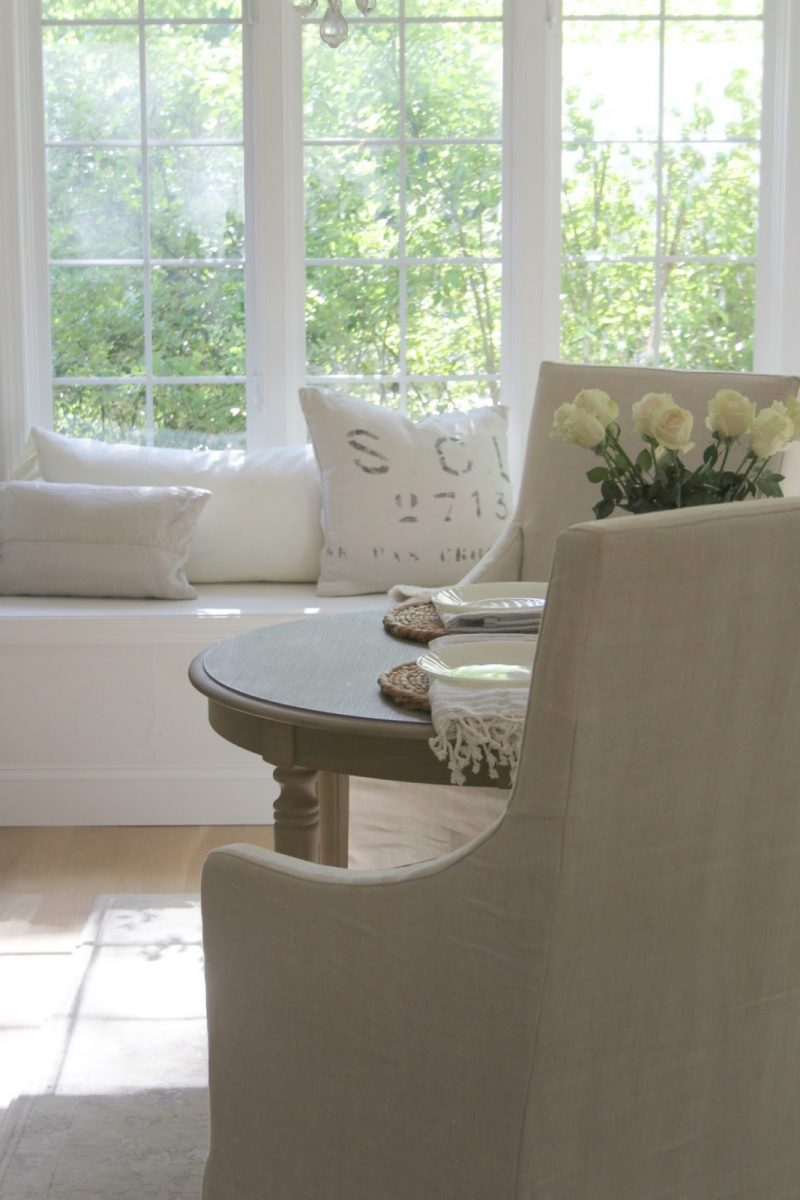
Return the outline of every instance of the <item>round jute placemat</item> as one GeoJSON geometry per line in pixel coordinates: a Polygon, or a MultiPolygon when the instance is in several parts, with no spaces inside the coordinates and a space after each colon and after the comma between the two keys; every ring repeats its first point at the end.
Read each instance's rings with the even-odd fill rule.
{"type": "Polygon", "coordinates": [[[430,704],[428,692],[429,684],[429,676],[414,661],[393,667],[378,677],[379,689],[398,705],[422,711],[430,711],[430,704]]]}
{"type": "Polygon", "coordinates": [[[389,610],[383,618],[384,627],[388,633],[403,639],[427,644],[434,638],[445,635],[446,630],[433,603],[424,602],[405,606],[399,606],[389,610]]]}

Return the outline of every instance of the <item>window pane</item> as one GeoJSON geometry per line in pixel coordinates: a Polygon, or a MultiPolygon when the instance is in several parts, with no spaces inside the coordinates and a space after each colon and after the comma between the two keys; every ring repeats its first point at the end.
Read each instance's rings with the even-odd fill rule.
{"type": "Polygon", "coordinates": [[[188,385],[158,386],[154,388],[155,445],[199,449],[245,448],[246,443],[246,402],[244,385],[240,384],[220,385],[188,385]]]}
{"type": "Polygon", "coordinates": [[[151,137],[159,139],[216,138],[242,139],[242,46],[241,27],[221,25],[179,26],[147,29],[147,89],[148,131],[151,137]]]}
{"type": "Polygon", "coordinates": [[[678,22],[669,24],[666,31],[664,136],[669,139],[719,139],[744,136],[759,137],[760,85],[763,51],[759,22],[712,22],[678,22]]]}
{"type": "Polygon", "coordinates": [[[691,143],[683,146],[670,146],[665,149],[665,195],[662,222],[662,252],[667,255],[716,255],[746,257],[755,255],[758,218],[758,189],[759,155],[757,147],[725,144],[699,146],[691,143]]]}
{"type": "Polygon", "coordinates": [[[656,17],[660,16],[661,5],[660,0],[562,0],[562,17],[621,16],[645,16],[656,17]]]}
{"type": "Polygon", "coordinates": [[[145,389],[140,386],[110,386],[98,387],[76,386],[62,386],[54,389],[54,430],[69,436],[92,438],[112,442],[130,442],[143,443],[146,439],[145,414],[146,408],[145,389]]]}
{"type": "Polygon", "coordinates": [[[409,151],[407,169],[407,251],[410,256],[479,256],[499,257],[501,253],[501,146],[469,145],[415,147],[409,151]]]}
{"type": "Polygon", "coordinates": [[[59,376],[119,376],[142,373],[144,369],[144,311],[143,272],[141,267],[56,267],[51,272],[52,335],[54,360],[54,375],[59,376]]]}
{"type": "MultiPolygon", "coordinates": [[[[659,26],[657,22],[611,21],[565,23],[563,39],[563,75],[565,96],[572,95],[574,104],[586,123],[586,136],[601,140],[624,140],[653,139],[658,135],[659,75],[659,26]]],[[[574,137],[574,132],[567,127],[566,138],[574,137]]],[[[565,105],[565,117],[570,110],[565,105]]]]}
{"type": "Polygon", "coordinates": [[[240,18],[242,14],[242,0],[145,0],[145,15],[149,18],[197,19],[210,18],[215,19],[232,18],[240,18]]]}
{"type": "Polygon", "coordinates": [[[440,24],[409,24],[406,29],[407,60],[406,73],[407,103],[407,134],[412,137],[499,137],[501,132],[502,72],[502,24],[493,22],[481,23],[457,22],[440,24]]]}
{"type": "Polygon", "coordinates": [[[563,266],[561,303],[562,321],[561,347],[563,357],[570,361],[590,363],[650,363],[652,359],[655,334],[654,323],[654,266],[649,263],[586,264],[567,262],[563,266]]]}
{"type": "Polygon", "coordinates": [[[764,7],[760,0],[666,0],[665,12],[668,17],[684,16],[762,16],[764,7]]]}
{"type": "Polygon", "coordinates": [[[411,374],[494,374],[499,372],[500,267],[483,265],[474,267],[448,266],[410,267],[408,271],[408,369],[411,374]]]}
{"type": "Polygon", "coordinates": [[[668,277],[664,305],[661,362],[665,366],[694,367],[700,362],[708,369],[753,371],[753,338],[755,303],[755,269],[753,265],[729,263],[719,267],[684,265],[677,265],[668,277]]]}
{"type": "Polygon", "coordinates": [[[503,18],[503,0],[406,0],[405,12],[408,17],[440,17],[461,18],[480,17],[503,18]]]}
{"type": "Polygon", "coordinates": [[[42,0],[42,19],[47,20],[67,19],[65,20],[136,19],[138,15],[138,0],[42,0]]]}
{"type": "Polygon", "coordinates": [[[656,208],[657,156],[655,148],[645,145],[632,146],[587,142],[576,145],[566,143],[562,160],[562,240],[564,253],[568,255],[602,257],[628,255],[654,254],[656,245],[656,208]]]}
{"type": "Polygon", "coordinates": [[[106,26],[83,28],[79,26],[54,26],[43,29],[46,124],[47,139],[97,140],[113,138],[138,139],[140,135],[139,64],[138,29],[132,26],[106,26]]]}
{"type": "Polygon", "coordinates": [[[244,281],[242,267],[195,266],[191,267],[155,267],[152,272],[153,344],[153,370],[156,375],[241,374],[244,370],[244,281]]]}
{"type": "Polygon", "coordinates": [[[309,258],[358,257],[384,257],[396,255],[398,250],[399,205],[399,152],[395,149],[330,146],[307,146],[305,156],[306,253],[309,258]]]}
{"type": "Polygon", "coordinates": [[[241,257],[244,251],[243,152],[240,147],[184,147],[156,148],[151,151],[149,161],[151,236],[151,255],[157,258],[241,257]]]}
{"type": "Polygon", "coordinates": [[[139,152],[135,150],[101,148],[79,149],[57,146],[49,148],[47,156],[48,180],[48,202],[50,225],[50,253],[53,258],[142,258],[141,168],[139,152]]]}
{"type": "Polygon", "coordinates": [[[390,137],[398,135],[399,126],[398,38],[396,25],[383,26],[367,23],[352,25],[345,52],[337,53],[320,40],[317,27],[312,24],[304,26],[303,35],[304,132],[306,139],[329,137],[390,137]]]}
{"type": "Polygon", "coordinates": [[[322,266],[306,268],[306,322],[308,371],[314,376],[394,374],[399,360],[399,290],[397,269],[385,267],[322,266]]]}
{"type": "Polygon", "coordinates": [[[452,411],[468,411],[476,407],[489,406],[497,402],[499,386],[496,382],[484,381],[469,382],[457,381],[416,382],[412,380],[408,386],[407,415],[412,419],[418,420],[430,415],[452,411]]]}

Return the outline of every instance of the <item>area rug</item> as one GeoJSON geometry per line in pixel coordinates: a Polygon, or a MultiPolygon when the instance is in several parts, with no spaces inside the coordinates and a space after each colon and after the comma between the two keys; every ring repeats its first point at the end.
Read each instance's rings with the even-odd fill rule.
{"type": "Polygon", "coordinates": [[[206,1081],[206,1034],[199,897],[187,895],[118,896],[98,896],[73,961],[69,986],[45,1030],[51,1063],[35,1094],[20,1097],[11,1105],[0,1130],[0,1197],[4,1200],[199,1200],[208,1136],[206,1081]]]}

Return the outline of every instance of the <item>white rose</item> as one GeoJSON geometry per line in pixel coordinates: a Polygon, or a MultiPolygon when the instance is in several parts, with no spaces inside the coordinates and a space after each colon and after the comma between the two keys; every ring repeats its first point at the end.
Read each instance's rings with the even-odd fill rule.
{"type": "Polygon", "coordinates": [[[783,450],[795,436],[795,426],[785,404],[775,400],[770,407],[762,410],[756,415],[751,432],[750,447],[758,459],[766,459],[783,450]]]}
{"type": "Polygon", "coordinates": [[[588,389],[580,391],[576,396],[574,402],[577,408],[594,416],[606,427],[618,418],[619,412],[619,406],[610,397],[607,393],[599,389],[588,389]]]}
{"type": "Polygon", "coordinates": [[[705,423],[710,432],[719,434],[725,438],[738,438],[749,431],[752,427],[756,412],[755,404],[742,394],[732,389],[720,389],[709,402],[708,413],[705,423]]]}
{"type": "Polygon", "coordinates": [[[653,423],[652,434],[661,446],[668,450],[679,452],[686,452],[693,448],[694,443],[690,442],[694,418],[692,412],[673,404],[669,407],[665,408],[653,423]]]}
{"type": "Polygon", "coordinates": [[[791,397],[786,401],[787,414],[792,419],[794,426],[794,431],[793,440],[800,440],[800,400],[796,397],[791,397]]]}
{"type": "Polygon", "coordinates": [[[643,436],[654,436],[654,426],[665,410],[674,406],[673,398],[670,394],[648,393],[640,400],[632,405],[632,412],[636,431],[643,436]]]}
{"type": "Polygon", "coordinates": [[[551,435],[567,443],[587,448],[593,448],[605,439],[606,433],[605,427],[595,415],[577,407],[574,403],[563,403],[555,412],[551,435]]]}

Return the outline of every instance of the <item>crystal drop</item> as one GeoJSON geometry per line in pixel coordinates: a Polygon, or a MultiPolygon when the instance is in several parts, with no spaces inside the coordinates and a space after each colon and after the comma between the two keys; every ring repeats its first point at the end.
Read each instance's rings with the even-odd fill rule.
{"type": "Polygon", "coordinates": [[[304,17],[309,15],[314,12],[318,5],[318,0],[292,0],[293,6],[300,16],[304,17]]]}
{"type": "Polygon", "coordinates": [[[328,0],[328,8],[320,24],[320,36],[330,47],[337,47],[345,41],[348,35],[348,25],[341,11],[341,0],[328,0]]]}
{"type": "Polygon", "coordinates": [[[356,0],[357,7],[363,15],[368,16],[375,11],[376,5],[375,0],[356,0]]]}

